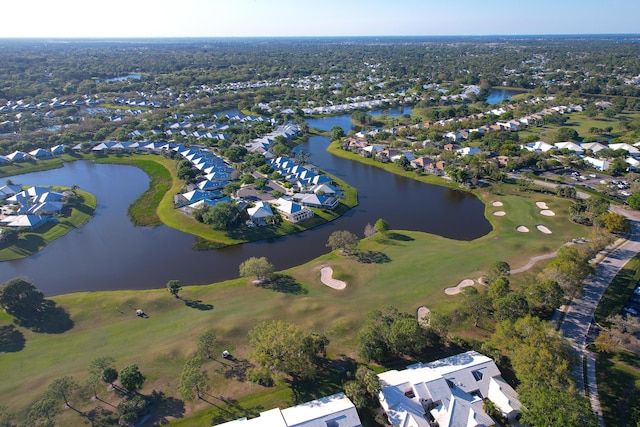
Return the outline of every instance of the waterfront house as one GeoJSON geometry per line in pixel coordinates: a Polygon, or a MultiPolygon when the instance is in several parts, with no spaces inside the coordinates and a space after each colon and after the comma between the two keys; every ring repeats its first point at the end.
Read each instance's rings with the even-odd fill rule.
{"type": "Polygon", "coordinates": [[[289,222],[296,223],[313,217],[314,213],[310,209],[292,201],[282,198],[281,198],[276,201],[276,208],[279,213],[289,222]]]}
{"type": "Polygon", "coordinates": [[[268,219],[274,216],[274,214],[270,206],[267,202],[261,201],[257,201],[253,207],[247,208],[247,212],[251,221],[257,225],[262,225],[266,223],[268,219]]]}

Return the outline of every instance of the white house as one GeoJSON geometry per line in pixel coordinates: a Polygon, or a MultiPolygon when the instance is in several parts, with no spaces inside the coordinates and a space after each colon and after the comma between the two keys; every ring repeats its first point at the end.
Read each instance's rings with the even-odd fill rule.
{"type": "Polygon", "coordinates": [[[277,408],[261,413],[259,417],[251,419],[244,418],[218,425],[218,427],[361,427],[362,425],[354,405],[342,392],[334,395],[326,397],[281,410],[277,408]]]}
{"type": "Polygon", "coordinates": [[[594,168],[601,171],[604,171],[608,169],[610,165],[609,161],[605,159],[598,159],[591,157],[587,157],[589,156],[583,158],[584,161],[589,164],[594,168]]]}
{"type": "Polygon", "coordinates": [[[543,141],[538,141],[534,142],[528,143],[521,145],[521,149],[525,149],[529,151],[536,152],[547,152],[552,150],[556,150],[556,147],[543,141]]]}
{"type": "Polygon", "coordinates": [[[609,144],[608,148],[612,150],[622,150],[626,151],[631,155],[635,157],[636,156],[640,155],[640,150],[636,147],[632,145],[625,143],[616,143],[612,144],[609,144]]]}
{"type": "Polygon", "coordinates": [[[435,422],[440,427],[451,427],[455,426],[470,427],[489,426],[495,424],[494,420],[483,411],[483,399],[490,399],[509,420],[513,421],[519,412],[520,404],[515,391],[503,379],[499,370],[492,359],[474,351],[470,351],[426,364],[414,364],[401,371],[393,370],[378,374],[382,389],[378,396],[381,406],[388,418],[390,424],[411,427],[431,427],[435,422]]]}
{"type": "Polygon", "coordinates": [[[589,150],[593,152],[593,153],[597,153],[602,150],[607,149],[607,146],[597,142],[592,142],[590,143],[584,143],[580,144],[581,148],[584,150],[589,150]]]}
{"type": "Polygon", "coordinates": [[[256,202],[254,207],[247,208],[247,212],[252,222],[256,224],[260,224],[265,222],[267,218],[271,218],[274,214],[269,204],[263,201],[256,202]]]}
{"type": "Polygon", "coordinates": [[[464,147],[459,149],[455,151],[462,156],[464,156],[476,154],[481,152],[481,150],[477,148],[473,147],[464,147]]]}
{"type": "Polygon", "coordinates": [[[584,152],[584,148],[581,146],[573,142],[568,141],[566,142],[559,142],[554,144],[557,149],[559,150],[566,149],[570,151],[574,152],[579,155],[582,155],[584,152]]]}
{"type": "Polygon", "coordinates": [[[286,199],[281,198],[276,201],[277,205],[276,208],[285,218],[287,220],[293,223],[296,223],[313,217],[314,215],[313,211],[299,204],[286,199]]]}

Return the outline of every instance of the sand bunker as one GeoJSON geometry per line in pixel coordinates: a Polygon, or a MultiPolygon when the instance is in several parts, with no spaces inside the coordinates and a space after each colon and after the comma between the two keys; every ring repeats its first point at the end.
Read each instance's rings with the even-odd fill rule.
{"type": "Polygon", "coordinates": [[[552,234],[552,233],[546,226],[542,225],[537,225],[536,228],[541,232],[545,234],[552,234]]]}
{"type": "Polygon", "coordinates": [[[471,279],[465,279],[460,282],[457,286],[447,288],[444,290],[445,294],[450,295],[455,295],[461,292],[464,287],[466,287],[473,286],[475,282],[471,279]]]}
{"type": "Polygon", "coordinates": [[[494,201],[492,204],[492,206],[496,207],[500,207],[503,206],[503,203],[499,201],[494,201]]]}
{"type": "Polygon", "coordinates": [[[540,209],[546,209],[544,210],[548,209],[548,207],[545,202],[536,202],[536,206],[540,209]]]}
{"type": "Polygon", "coordinates": [[[346,288],[346,282],[335,279],[332,277],[333,273],[333,269],[327,266],[320,269],[321,277],[321,282],[326,285],[332,288],[337,290],[341,290],[346,288]]]}
{"type": "Polygon", "coordinates": [[[540,211],[540,214],[544,216],[555,216],[555,213],[553,211],[549,210],[544,210],[540,211]]]}
{"type": "Polygon", "coordinates": [[[523,233],[528,233],[530,231],[526,226],[522,226],[522,225],[516,228],[517,231],[523,233]]]}
{"type": "Polygon", "coordinates": [[[430,311],[427,307],[423,306],[422,306],[418,308],[417,313],[417,319],[420,324],[425,325],[429,325],[430,321],[430,311]]]}
{"type": "Polygon", "coordinates": [[[497,211],[493,213],[493,215],[498,216],[505,216],[506,214],[506,212],[504,211],[497,211]]]}

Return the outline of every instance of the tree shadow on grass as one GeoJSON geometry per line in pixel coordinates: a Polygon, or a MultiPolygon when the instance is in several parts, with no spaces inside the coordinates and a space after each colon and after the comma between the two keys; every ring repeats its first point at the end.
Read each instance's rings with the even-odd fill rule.
{"type": "Polygon", "coordinates": [[[390,233],[388,233],[388,238],[393,240],[400,241],[414,241],[415,239],[409,236],[400,233],[394,232],[390,233]]]}
{"type": "Polygon", "coordinates": [[[146,424],[151,425],[162,425],[170,423],[167,417],[182,418],[185,413],[185,405],[183,401],[170,396],[166,396],[164,392],[160,392],[153,390],[150,397],[152,407],[150,415],[150,419],[148,419],[146,424]]]}
{"type": "Polygon", "coordinates": [[[41,333],[58,334],[63,333],[73,328],[74,323],[67,312],[61,307],[56,306],[55,302],[48,300],[44,300],[41,308],[35,313],[31,313],[27,316],[20,316],[16,315],[14,322],[23,327],[30,329],[35,332],[41,333]]]}
{"type": "Polygon", "coordinates": [[[318,373],[317,377],[313,379],[291,382],[291,387],[294,394],[295,403],[298,404],[317,399],[322,397],[331,395],[343,390],[343,384],[347,379],[352,378],[357,366],[354,360],[345,356],[341,359],[335,360],[323,360],[318,369],[318,373]]]}
{"type": "Polygon", "coordinates": [[[224,373],[225,378],[230,379],[234,379],[240,382],[246,382],[246,371],[253,366],[247,359],[234,359],[234,363],[230,365],[226,365],[226,369],[224,373]]]}
{"type": "Polygon", "coordinates": [[[6,325],[0,327],[0,352],[18,352],[22,350],[25,346],[26,341],[24,336],[21,331],[17,330],[14,325],[6,325]]]}
{"type": "Polygon", "coordinates": [[[206,393],[205,394],[221,401],[223,405],[218,405],[212,402],[206,401],[220,410],[220,412],[212,417],[212,425],[216,425],[225,422],[234,420],[241,417],[254,418],[260,415],[260,411],[264,410],[264,406],[259,406],[248,408],[243,407],[237,400],[230,398],[225,398],[224,396],[216,397],[206,393]]]}
{"type": "Polygon", "coordinates": [[[359,251],[352,254],[352,257],[356,259],[358,262],[366,264],[373,264],[373,263],[377,264],[388,263],[392,261],[387,255],[382,252],[376,251],[359,251]]]}
{"type": "Polygon", "coordinates": [[[300,284],[296,282],[295,278],[291,276],[283,274],[276,274],[268,281],[262,281],[258,286],[278,292],[298,295],[307,294],[308,290],[300,284]]]}
{"type": "Polygon", "coordinates": [[[213,309],[214,307],[212,304],[204,303],[200,300],[183,299],[185,305],[192,308],[202,311],[208,311],[213,309]]]}

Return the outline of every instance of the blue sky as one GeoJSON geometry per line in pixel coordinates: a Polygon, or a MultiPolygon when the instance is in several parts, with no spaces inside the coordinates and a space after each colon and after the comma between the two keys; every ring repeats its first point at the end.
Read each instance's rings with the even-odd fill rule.
{"type": "Polygon", "coordinates": [[[397,35],[474,35],[639,33],[640,0],[375,0],[109,0],[105,1],[83,0],[21,0],[17,1],[3,1],[2,8],[3,21],[0,27],[0,37],[222,37],[245,36],[354,36],[397,35]]]}

